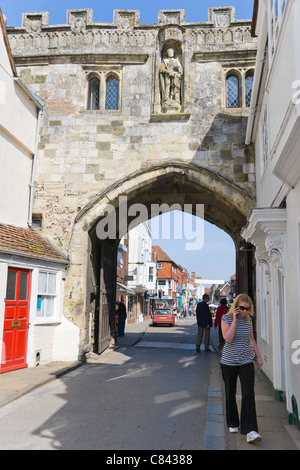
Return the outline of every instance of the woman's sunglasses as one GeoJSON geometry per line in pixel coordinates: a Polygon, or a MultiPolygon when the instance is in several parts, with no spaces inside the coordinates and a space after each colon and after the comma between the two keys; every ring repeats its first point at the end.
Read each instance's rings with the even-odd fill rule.
{"type": "Polygon", "coordinates": [[[243,311],[249,311],[250,309],[250,307],[238,306],[239,309],[243,311]]]}

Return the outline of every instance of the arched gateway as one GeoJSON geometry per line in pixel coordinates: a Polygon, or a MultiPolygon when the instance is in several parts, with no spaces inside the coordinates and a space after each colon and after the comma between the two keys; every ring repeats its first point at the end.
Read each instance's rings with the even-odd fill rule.
{"type": "MultiPolygon", "coordinates": [[[[153,215],[153,210],[169,211],[177,207],[197,215],[197,206],[203,205],[205,219],[227,232],[233,239],[237,252],[237,266],[239,266],[242,254],[239,250],[242,242],[240,232],[254,203],[254,198],[236,184],[216,172],[201,166],[174,161],[154,164],[133,173],[115,182],[90,201],[77,215],[74,221],[69,248],[70,267],[66,285],[68,293],[76,284],[76,289],[69,304],[68,316],[74,315],[74,308],[81,308],[86,312],[85,319],[90,321],[90,315],[93,315],[92,332],[97,351],[105,349],[114,337],[114,317],[116,274],[116,261],[117,249],[121,236],[127,232],[134,223],[146,221],[153,215]],[[109,220],[113,220],[113,232],[111,237],[108,232],[106,240],[97,230],[97,224],[104,219],[109,226],[109,220]],[[123,233],[119,234],[121,222],[123,233]],[[110,213],[113,219],[107,218],[110,213]]],[[[239,278],[240,288],[250,289],[241,271],[239,278]]],[[[90,331],[89,327],[84,331],[90,331]]]]}
{"type": "Polygon", "coordinates": [[[44,101],[36,163],[33,220],[41,220],[40,232],[69,260],[64,286],[63,315],[80,329],[79,356],[90,349],[92,333],[96,351],[101,351],[108,345],[113,335],[113,316],[116,252],[119,237],[118,214],[124,207],[119,204],[126,199],[127,208],[138,202],[145,207],[144,219],[150,217],[152,204],[191,205],[195,214],[197,204],[203,204],[205,218],[227,232],[233,238],[237,251],[237,279],[239,288],[253,293],[250,250],[240,251],[240,232],[254,203],[255,195],[254,150],[245,144],[245,133],[249,108],[249,84],[246,79],[253,76],[256,56],[256,39],[251,37],[251,20],[236,20],[234,7],[210,8],[208,22],[186,23],[184,10],[164,10],[159,12],[157,24],[141,25],[138,11],[114,11],[112,23],[93,23],[91,9],[68,11],[66,25],[48,26],[48,12],[24,13],[22,27],[7,29],[12,52],[19,76],[32,92],[44,101]],[[97,235],[97,225],[107,208],[116,210],[116,239],[101,241],[97,235]]]}

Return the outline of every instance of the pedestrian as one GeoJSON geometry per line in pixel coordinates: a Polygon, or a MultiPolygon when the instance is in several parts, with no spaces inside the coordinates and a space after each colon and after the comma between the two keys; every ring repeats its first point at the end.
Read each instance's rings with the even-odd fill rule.
{"type": "Polygon", "coordinates": [[[209,296],[208,294],[203,294],[202,301],[197,304],[196,313],[197,322],[198,326],[198,333],[196,339],[196,350],[199,354],[201,352],[200,348],[203,336],[205,334],[205,351],[210,351],[209,347],[210,343],[210,329],[212,326],[212,319],[210,311],[208,306],[209,296]]]}
{"type": "Polygon", "coordinates": [[[258,348],[254,339],[252,318],[253,316],[253,304],[250,298],[247,294],[240,294],[236,298],[228,313],[223,315],[222,320],[222,332],[225,342],[222,353],[221,360],[221,366],[223,379],[225,384],[226,404],[226,416],[229,432],[238,433],[240,424],[240,434],[245,434],[247,442],[254,443],[261,441],[262,437],[258,433],[257,418],[256,413],[254,389],[254,371],[253,354],[251,350],[251,341],[256,356],[258,369],[262,366],[263,362],[258,348]],[[236,401],[236,394],[237,376],[240,380],[242,395],[241,413],[240,420],[239,419],[236,401]]]}
{"type": "Polygon", "coordinates": [[[219,350],[223,347],[225,342],[223,337],[222,332],[221,324],[222,316],[228,312],[229,308],[227,305],[227,300],[226,298],[222,298],[220,302],[220,306],[217,308],[216,313],[215,319],[214,326],[216,329],[218,326],[219,340],[219,350]]]}
{"type": "Polygon", "coordinates": [[[121,296],[121,300],[122,301],[118,302],[118,336],[124,336],[125,334],[125,323],[127,315],[126,308],[126,306],[124,302],[124,298],[125,297],[121,296]]]}

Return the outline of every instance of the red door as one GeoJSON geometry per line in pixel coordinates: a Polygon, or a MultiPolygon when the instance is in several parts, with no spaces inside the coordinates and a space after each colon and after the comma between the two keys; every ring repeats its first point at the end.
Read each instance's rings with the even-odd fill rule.
{"type": "Polygon", "coordinates": [[[6,295],[5,304],[4,329],[3,334],[2,351],[0,373],[6,372],[27,367],[26,359],[27,351],[29,317],[31,280],[31,271],[21,269],[9,268],[8,270],[6,295]]]}

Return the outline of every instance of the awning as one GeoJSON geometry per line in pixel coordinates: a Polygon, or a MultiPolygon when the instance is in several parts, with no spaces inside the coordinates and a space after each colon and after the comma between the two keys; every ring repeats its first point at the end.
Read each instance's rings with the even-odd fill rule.
{"type": "Polygon", "coordinates": [[[128,288],[129,287],[119,282],[117,282],[117,284],[119,287],[119,293],[122,294],[126,295],[131,294],[129,295],[134,295],[136,294],[132,289],[128,288]]]}
{"type": "Polygon", "coordinates": [[[138,294],[143,293],[147,291],[147,288],[144,286],[137,286],[133,288],[135,292],[136,293],[138,294]]]}

